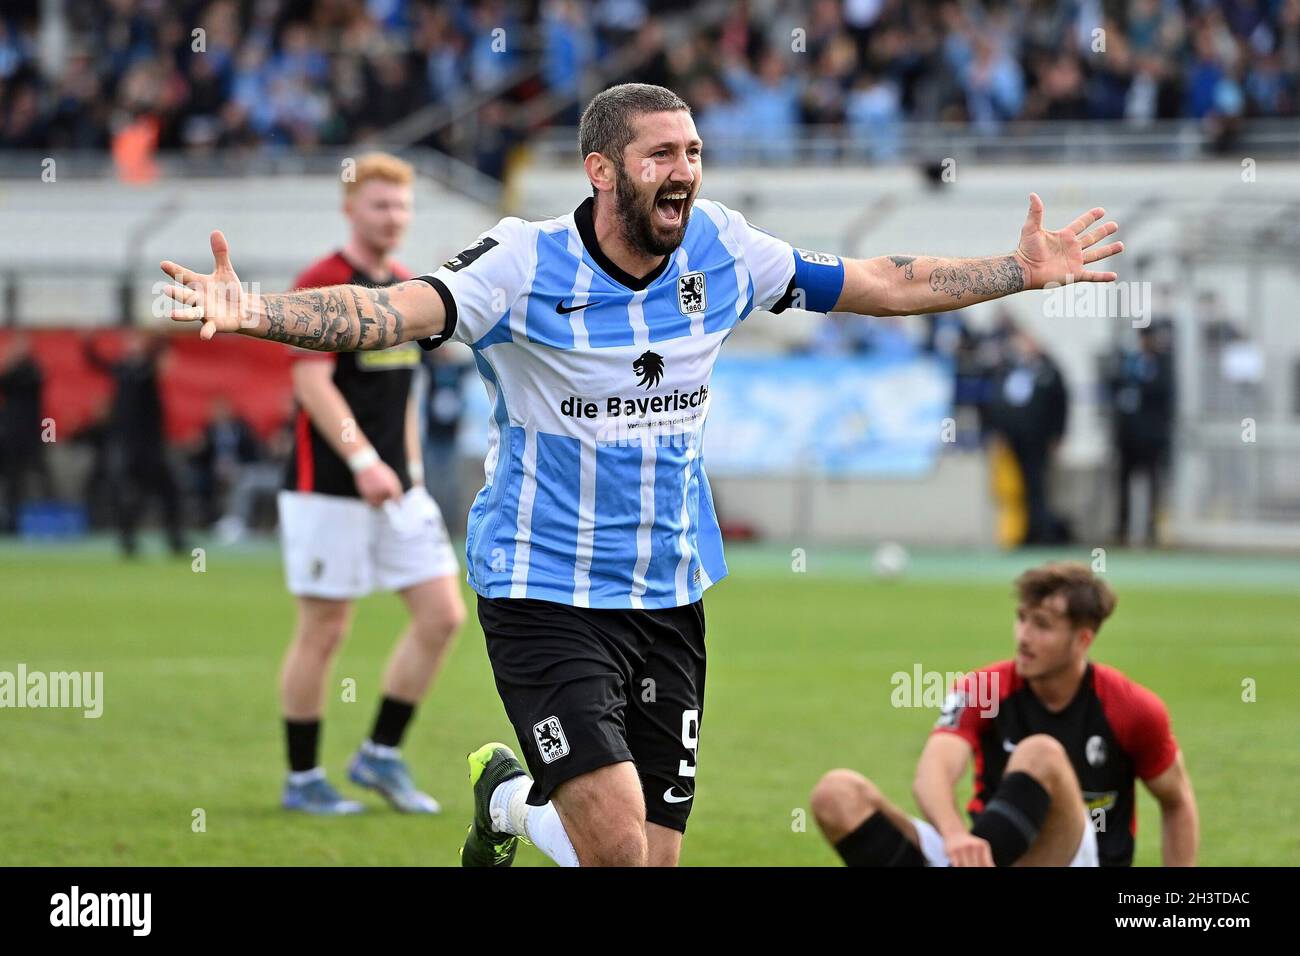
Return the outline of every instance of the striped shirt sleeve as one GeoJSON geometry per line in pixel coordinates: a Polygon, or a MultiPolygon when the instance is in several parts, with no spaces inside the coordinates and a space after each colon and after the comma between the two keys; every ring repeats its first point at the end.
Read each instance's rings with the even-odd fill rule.
{"type": "Polygon", "coordinates": [[[530,244],[536,239],[527,221],[509,216],[483,234],[471,245],[446,262],[434,272],[415,277],[430,284],[442,298],[447,318],[443,334],[420,341],[420,345],[428,351],[450,339],[471,345],[487,334],[524,291],[529,279],[527,263],[531,260],[530,244]]]}
{"type": "Polygon", "coordinates": [[[752,224],[739,213],[718,204],[727,217],[731,235],[741,248],[755,287],[754,307],[780,313],[791,307],[807,311],[825,313],[833,310],[842,290],[844,278],[844,265],[839,256],[797,248],[752,224]]]}

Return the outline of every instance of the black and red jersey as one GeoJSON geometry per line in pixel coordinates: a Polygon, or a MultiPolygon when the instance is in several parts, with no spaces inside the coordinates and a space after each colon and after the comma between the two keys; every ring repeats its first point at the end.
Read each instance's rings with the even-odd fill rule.
{"type": "Polygon", "coordinates": [[[1165,705],[1156,694],[1106,665],[1089,663],[1077,693],[1066,707],[1055,714],[1047,710],[1027,683],[1017,675],[1013,661],[1003,661],[969,673],[952,688],[933,733],[955,733],[969,743],[974,752],[974,795],[966,808],[974,819],[999,785],[1014,744],[1032,734],[1047,734],[1060,741],[1070,758],[1097,834],[1100,863],[1104,866],[1131,866],[1137,828],[1135,779],[1149,780],[1164,772],[1174,762],[1178,749],[1165,705]]]}
{"type": "MultiPolygon", "coordinates": [[[[354,414],[357,429],[373,446],[381,459],[395,471],[404,489],[410,489],[405,438],[405,414],[414,371],[420,360],[420,352],[412,341],[386,350],[331,353],[296,350],[297,361],[325,361],[334,364],[333,380],[354,414]]],[[[284,487],[293,490],[357,498],[358,494],[351,470],[316,429],[304,409],[298,408],[295,415],[294,446],[286,471],[284,487]]],[[[378,288],[412,278],[406,267],[394,263],[392,277],[386,282],[377,282],[353,266],[339,251],[312,264],[294,281],[296,290],[346,284],[378,288]]]]}

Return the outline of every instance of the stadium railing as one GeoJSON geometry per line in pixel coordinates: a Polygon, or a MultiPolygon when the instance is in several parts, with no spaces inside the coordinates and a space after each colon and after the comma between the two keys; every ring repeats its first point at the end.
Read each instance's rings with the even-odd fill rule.
{"type": "MultiPolygon", "coordinates": [[[[712,165],[857,165],[868,162],[940,165],[948,157],[980,162],[1055,163],[1142,161],[1182,162],[1229,156],[1294,160],[1300,153],[1300,125],[1293,120],[1253,119],[1234,128],[1228,137],[1218,127],[1192,119],[1174,119],[1135,125],[1109,120],[1085,121],[1011,121],[986,130],[965,122],[930,122],[902,120],[859,132],[845,127],[793,126],[792,135],[777,143],[761,135],[705,136],[706,160],[712,165]]],[[[538,162],[566,161],[572,156],[577,131],[571,128],[551,127],[533,134],[530,144],[538,162]]],[[[707,111],[696,119],[706,124],[707,111]]]]}

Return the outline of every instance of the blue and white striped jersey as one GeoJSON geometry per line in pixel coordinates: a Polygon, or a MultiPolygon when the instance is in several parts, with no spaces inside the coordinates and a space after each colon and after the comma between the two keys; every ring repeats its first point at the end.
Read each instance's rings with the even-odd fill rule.
{"type": "Polygon", "coordinates": [[[755,307],[781,311],[792,303],[814,311],[830,311],[843,285],[843,265],[836,257],[794,249],[715,201],[697,199],[681,246],[643,279],[630,276],[607,259],[596,242],[590,198],[572,214],[536,223],[507,217],[424,280],[440,292],[449,320],[442,336],[420,343],[429,349],[449,337],[470,345],[493,408],[484,484],[469,514],[466,551],[469,583],[483,597],[526,597],[596,608],[664,608],[691,603],[728,572],[702,454],[712,368],[725,338],[755,307]]]}

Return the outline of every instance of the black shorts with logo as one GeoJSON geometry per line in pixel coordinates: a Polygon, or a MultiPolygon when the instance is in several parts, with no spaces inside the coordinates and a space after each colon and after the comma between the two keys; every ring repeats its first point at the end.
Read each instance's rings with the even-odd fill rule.
{"type": "Polygon", "coordinates": [[[528,801],[542,806],[560,783],[601,767],[630,760],[635,763],[644,791],[647,821],[684,832],[693,801],[696,759],[705,681],[705,620],[702,600],[681,607],[652,610],[590,609],[533,599],[478,597],[478,611],[496,684],[534,782],[528,801]]]}

